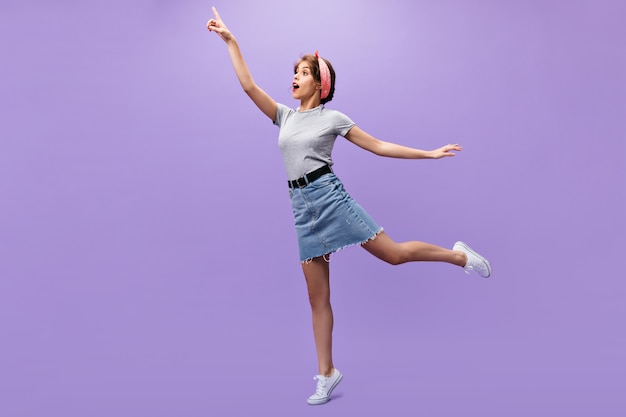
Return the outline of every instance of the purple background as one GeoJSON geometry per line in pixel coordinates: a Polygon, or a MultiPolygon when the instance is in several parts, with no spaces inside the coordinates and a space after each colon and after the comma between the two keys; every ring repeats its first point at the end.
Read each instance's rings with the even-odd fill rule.
{"type": "Polygon", "coordinates": [[[495,276],[487,281],[442,264],[385,265],[358,248],[350,248],[332,258],[336,366],[346,374],[331,403],[320,409],[305,405],[317,370],[305,284],[300,270],[283,168],[276,142],[278,132],[240,90],[222,40],[206,31],[211,2],[151,0],[95,2],[69,1],[2,2],[0,8],[0,332],[0,415],[10,417],[53,416],[307,416],[311,415],[478,416],[622,416],[626,411],[624,241],[626,110],[626,8],[623,1],[363,1],[228,1],[215,4],[240,43],[256,81],[277,100],[296,107],[289,90],[293,64],[301,54],[318,50],[333,63],[338,75],[336,98],[328,107],[341,110],[376,137],[426,149],[457,141],[465,147],[457,157],[440,161],[406,161],[378,158],[338,138],[335,154],[336,171],[353,195],[396,240],[417,239],[448,246],[461,238],[491,258],[495,276]]]}

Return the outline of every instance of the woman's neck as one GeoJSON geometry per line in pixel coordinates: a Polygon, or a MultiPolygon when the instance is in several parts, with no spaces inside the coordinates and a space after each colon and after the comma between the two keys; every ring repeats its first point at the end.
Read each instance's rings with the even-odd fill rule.
{"type": "Polygon", "coordinates": [[[301,111],[306,111],[317,107],[320,105],[320,101],[319,97],[310,97],[310,98],[302,100],[299,108],[298,111],[303,112],[301,111]]]}

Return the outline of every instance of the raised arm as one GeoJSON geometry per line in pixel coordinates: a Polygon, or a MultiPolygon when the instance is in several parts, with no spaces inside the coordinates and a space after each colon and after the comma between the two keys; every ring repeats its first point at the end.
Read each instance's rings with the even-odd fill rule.
{"type": "Polygon", "coordinates": [[[438,159],[444,157],[456,156],[452,151],[461,151],[462,147],[457,144],[450,144],[434,150],[428,151],[412,148],[380,140],[365,132],[357,126],[353,126],[344,137],[356,145],[377,155],[387,157],[407,159],[438,159]]]}
{"type": "Polygon", "coordinates": [[[215,7],[212,8],[215,17],[207,22],[207,27],[210,32],[215,32],[220,38],[226,42],[233,67],[240,83],[244,91],[261,111],[273,121],[275,121],[277,109],[277,105],[274,99],[273,99],[255,83],[241,52],[235,37],[225,25],[215,7]]]}

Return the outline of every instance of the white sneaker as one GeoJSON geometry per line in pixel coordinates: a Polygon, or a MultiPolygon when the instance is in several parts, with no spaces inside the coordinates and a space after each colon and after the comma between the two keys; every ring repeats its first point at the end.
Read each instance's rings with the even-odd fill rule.
{"type": "Polygon", "coordinates": [[[330,400],[330,395],[333,390],[343,378],[343,375],[335,368],[333,375],[329,377],[318,375],[314,376],[314,380],[317,380],[316,392],[308,398],[307,403],[310,405],[318,405],[326,403],[330,400]]]}
{"type": "Polygon", "coordinates": [[[474,271],[484,278],[487,278],[491,275],[492,271],[490,264],[484,257],[480,255],[471,248],[464,242],[458,241],[453,245],[453,250],[457,251],[461,251],[465,253],[467,257],[467,262],[464,267],[464,271],[469,274],[472,271],[474,271]]]}

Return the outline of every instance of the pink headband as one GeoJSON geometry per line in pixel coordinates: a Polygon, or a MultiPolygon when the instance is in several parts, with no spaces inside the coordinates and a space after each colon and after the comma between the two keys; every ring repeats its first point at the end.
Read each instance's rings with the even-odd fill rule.
{"type": "Polygon", "coordinates": [[[330,71],[327,64],[326,64],[325,60],[319,57],[318,51],[316,51],[315,56],[318,60],[320,71],[320,76],[322,88],[321,91],[321,99],[327,98],[330,92],[331,84],[331,76],[330,71]]]}

